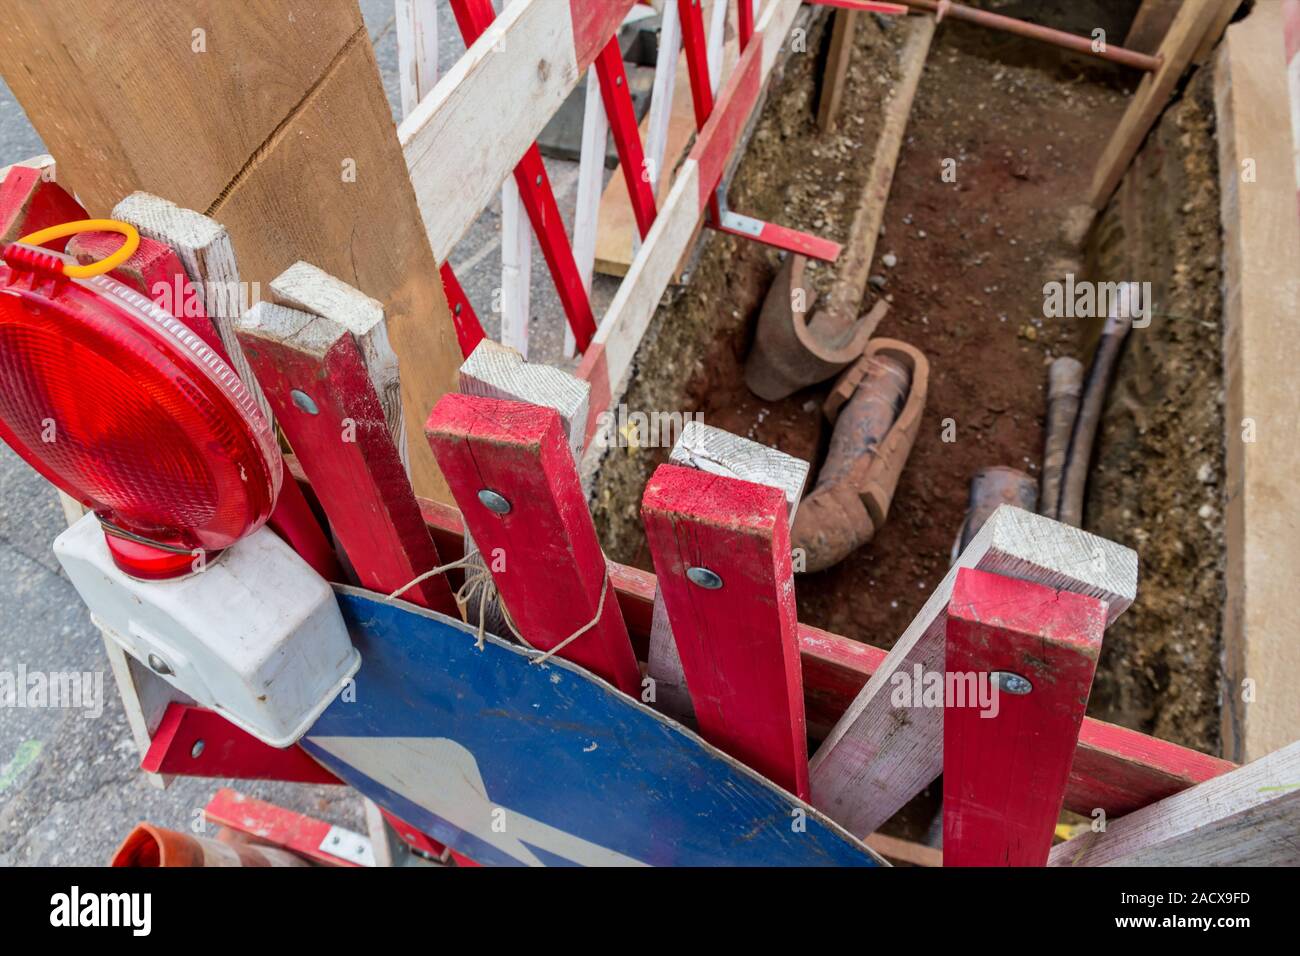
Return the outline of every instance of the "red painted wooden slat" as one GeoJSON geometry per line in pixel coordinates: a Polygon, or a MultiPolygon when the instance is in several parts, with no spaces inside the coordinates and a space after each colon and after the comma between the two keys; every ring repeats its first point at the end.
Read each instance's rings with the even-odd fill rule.
{"type": "MultiPolygon", "coordinates": [[[[586,289],[582,282],[560,212],[539,150],[534,142],[515,167],[514,176],[531,225],[554,282],[579,352],[585,351],[596,331],[595,321],[586,289]]],[[[487,28],[496,17],[489,0],[451,0],[451,6],[466,45],[471,45],[487,28]]]]}
{"type": "Polygon", "coordinates": [[[450,262],[444,262],[440,268],[440,276],[452,315],[453,324],[463,357],[468,358],[480,342],[486,337],[480,321],[452,268],[450,262]]]}
{"type": "Polygon", "coordinates": [[[672,465],[659,466],[647,486],[641,507],[650,549],[701,734],[706,739],[800,797],[809,796],[807,746],[786,502],[780,489],[672,465]],[[705,569],[720,578],[720,587],[703,586],[687,577],[690,568],[705,569]]]}
{"type": "MultiPolygon", "coordinates": [[[[1235,763],[1093,718],[1084,718],[1065,797],[1065,808],[1086,816],[1100,807],[1113,819],[1237,768],[1235,763]]],[[[814,739],[820,739],[840,717],[887,655],[883,649],[800,623],[798,633],[807,725],[814,739]]],[[[609,572],[634,644],[644,649],[657,582],[655,575],[610,561],[609,572]]],[[[462,533],[460,515],[453,509],[421,498],[421,507],[432,531],[452,558],[459,555],[459,537],[462,533]]]]}
{"type": "Polygon", "coordinates": [[[1087,717],[1082,725],[1067,787],[1066,808],[1085,816],[1091,816],[1099,808],[1111,819],[1125,815],[1156,801],[1238,768],[1233,762],[1205,754],[1129,729],[1087,717]]]}
{"type": "Polygon", "coordinates": [[[716,104],[702,126],[688,157],[699,164],[699,184],[701,208],[712,200],[725,170],[728,158],[739,139],[745,124],[761,91],[762,81],[762,42],[755,42],[743,53],[719,94],[716,104]]]}
{"type": "MultiPolygon", "coordinates": [[[[351,334],[344,331],[331,343],[305,348],[241,330],[239,335],[244,351],[326,514],[362,585],[387,595],[441,563],[428,532],[359,349],[351,334]],[[307,400],[294,400],[296,390],[307,400]]],[[[458,612],[445,576],[439,574],[402,593],[403,600],[458,617],[458,612]]]]}
{"type": "Polygon", "coordinates": [[[737,0],[737,17],[739,50],[743,51],[747,48],[753,37],[755,28],[753,0],[737,0]]]}
{"type": "MultiPolygon", "coordinates": [[[[944,707],[943,841],[945,866],[1045,866],[1060,812],[1106,624],[1107,604],[1096,598],[972,569],[959,570],[948,607],[944,707]],[[1013,693],[1014,682],[995,685],[991,675],[1001,673],[1031,684],[1027,693],[1013,693]]],[[[913,686],[913,696],[925,689],[913,686]]]]}
{"type": "MultiPolygon", "coordinates": [[[[20,166],[13,166],[0,184],[0,240],[15,241],[24,235],[59,224],[89,218],[86,211],[75,198],[55,182],[44,179],[41,170],[20,166]]],[[[65,238],[46,243],[43,248],[64,251],[69,240],[65,238]]]]}
{"type": "Polygon", "coordinates": [[[639,692],[640,674],[612,584],[607,585],[606,560],[600,548],[559,414],[554,409],[450,393],[441,399],[428,420],[427,433],[434,454],[519,632],[535,648],[548,651],[596,618],[603,587],[608,587],[598,622],[563,651],[562,657],[589,669],[630,695],[639,692]],[[509,504],[508,513],[493,512],[479,499],[479,492],[487,490],[502,495],[509,504]]]}
{"type": "Polygon", "coordinates": [[[644,153],[618,39],[614,37],[603,49],[594,64],[600,84],[602,99],[616,146],[641,238],[647,235],[656,216],[655,198],[646,167],[644,153]]]}
{"type": "Polygon", "coordinates": [[[635,4],[632,0],[570,0],[575,52],[579,72],[594,61],[612,35],[617,42],[617,32],[623,19],[635,4]]]}
{"type": "Polygon", "coordinates": [[[702,11],[697,0],[677,0],[682,33],[683,47],[685,51],[697,130],[703,128],[713,110],[713,97],[708,68],[706,39],[702,11]]]}
{"type": "Polygon", "coordinates": [[[550,272],[574,337],[578,351],[585,351],[596,331],[595,321],[586,289],[582,282],[561,214],[550,183],[539,148],[534,144],[526,152],[514,171],[515,179],[532,228],[550,272]]]}
{"type": "Polygon", "coordinates": [[[281,749],[272,747],[232,724],[217,712],[200,707],[173,702],[169,704],[141,764],[142,769],[151,773],[251,780],[272,780],[319,784],[342,784],[340,780],[296,745],[281,749]]]}
{"type": "Polygon", "coordinates": [[[364,865],[356,861],[340,857],[321,849],[322,844],[331,829],[331,824],[245,795],[229,788],[221,788],[212,798],[204,809],[205,820],[252,836],[255,843],[272,844],[327,866],[356,867],[364,865]]]}

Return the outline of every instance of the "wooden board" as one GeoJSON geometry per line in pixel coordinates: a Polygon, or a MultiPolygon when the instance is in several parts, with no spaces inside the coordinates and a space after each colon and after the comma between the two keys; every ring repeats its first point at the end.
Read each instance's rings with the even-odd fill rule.
{"type": "Polygon", "coordinates": [[[1140,5],[1122,44],[1124,48],[1144,53],[1154,54],[1159,48],[1183,0],[1142,0],[1140,5]]]}
{"type": "Polygon", "coordinates": [[[1052,848],[1049,866],[1299,866],[1300,858],[1300,740],[1240,768],[1137,811],[1116,821],[1108,822],[1104,831],[1089,831],[1052,848]]]}
{"type": "Polygon", "coordinates": [[[837,124],[843,92],[846,85],[848,68],[855,42],[859,12],[841,9],[835,11],[829,52],[823,73],[819,95],[817,120],[819,131],[825,133],[833,130],[837,124]]]}
{"type": "MultiPolygon", "coordinates": [[[[598,216],[595,269],[599,273],[616,277],[626,275],[632,262],[637,231],[635,217],[620,167],[606,186],[601,198],[598,216]]],[[[661,206],[666,200],[674,181],[674,174],[695,136],[696,126],[684,52],[677,57],[670,107],[668,111],[664,150],[657,190],[657,201],[661,206]]],[[[739,53],[734,35],[723,46],[718,71],[720,77],[725,77],[733,67],[739,53]]],[[[652,115],[648,115],[639,127],[644,142],[649,142],[652,115]]],[[[690,251],[689,243],[682,253],[674,275],[676,281],[690,251]]],[[[675,7],[670,1],[664,8],[675,7]]]]}
{"type": "MultiPolygon", "coordinates": [[[[6,28],[0,34],[0,70],[59,165],[60,179],[77,192],[92,215],[105,215],[126,194],[140,189],[214,218],[228,229],[240,259],[241,279],[265,285],[297,259],[310,262],[383,303],[392,344],[402,364],[403,403],[408,433],[418,437],[425,416],[439,396],[453,388],[461,355],[365,27],[356,4],[285,0],[270,4],[217,3],[159,5],[148,0],[45,2],[23,0],[6,6],[6,28]]],[[[421,495],[450,500],[425,443],[411,440],[413,478],[421,495]]]]}
{"type": "Polygon", "coordinates": [[[398,134],[435,258],[443,262],[563,102],[632,4],[629,0],[518,0],[509,4],[399,126],[398,134]]]}
{"type": "Polygon", "coordinates": [[[1096,598],[966,568],[958,572],[947,615],[943,724],[943,849],[945,866],[1042,866],[1046,862],[1058,820],[1106,624],[1106,603],[1096,598]],[[1006,684],[993,675],[1009,675],[1006,684]]]}
{"type": "Polygon", "coordinates": [[[1300,678],[1300,614],[1295,599],[1295,584],[1300,575],[1300,505],[1292,491],[1293,476],[1300,472],[1300,450],[1292,422],[1300,401],[1300,379],[1294,374],[1294,316],[1300,313],[1300,237],[1289,125],[1286,69],[1283,52],[1281,4],[1266,3],[1229,29],[1216,64],[1215,84],[1224,258],[1224,334],[1227,590],[1223,632],[1225,692],[1222,729],[1225,754],[1239,761],[1253,760],[1300,737],[1300,714],[1295,687],[1300,678]],[[1254,182],[1243,181],[1252,169],[1254,182]]]}
{"type": "Polygon", "coordinates": [[[660,466],[647,485],[642,504],[646,533],[674,642],[702,736],[801,798],[808,798],[807,744],[785,492],[778,488],[667,464],[660,466]],[[703,586],[688,576],[688,569],[706,570],[716,576],[716,587],[703,586]]]}
{"type": "MultiPolygon", "coordinates": [[[[1236,764],[1121,727],[1085,716],[1065,795],[1065,808],[1087,816],[1100,807],[1113,819],[1234,769],[1236,764]]],[[[813,740],[823,739],[889,655],[883,649],[800,623],[798,634],[808,728],[813,740]]],[[[650,631],[657,584],[655,575],[613,562],[608,563],[610,578],[634,643],[643,642],[650,631]]],[[[459,557],[462,531],[461,517],[453,508],[422,500],[421,509],[441,552],[449,558],[459,557]]]]}
{"type": "Polygon", "coordinates": [[[461,622],[406,606],[386,604],[356,589],[338,588],[339,604],[366,665],[358,672],[356,702],[336,701],[320,718],[302,744],[316,758],[386,810],[479,863],[501,865],[879,865],[879,859],[825,817],[666,718],[563,660],[532,666],[532,652],[489,636],[480,651],[472,631],[461,622]]]}
{"type": "Polygon", "coordinates": [[[1113,193],[1149,131],[1161,114],[1174,92],[1183,73],[1214,27],[1221,31],[1226,24],[1225,9],[1239,6],[1240,0],[1186,0],[1179,8],[1160,45],[1158,55],[1164,59],[1158,70],[1145,75],[1107,144],[1097,164],[1090,189],[1090,202],[1095,209],[1102,209],[1113,193]]]}
{"type": "Polygon", "coordinates": [[[920,667],[927,671],[943,669],[947,606],[959,571],[967,566],[1101,598],[1108,603],[1108,622],[1129,607],[1137,590],[1137,556],[1131,549],[1005,504],[994,512],[963,553],[811,759],[813,802],[858,836],[872,832],[936,777],[942,769],[943,709],[892,705],[893,675],[920,667]]]}

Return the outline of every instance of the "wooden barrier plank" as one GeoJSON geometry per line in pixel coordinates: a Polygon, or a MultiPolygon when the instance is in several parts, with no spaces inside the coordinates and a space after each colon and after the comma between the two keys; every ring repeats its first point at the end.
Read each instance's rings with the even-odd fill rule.
{"type": "Polygon", "coordinates": [[[593,625],[561,653],[564,658],[590,670],[630,695],[639,692],[641,676],[581,487],[561,418],[554,409],[456,394],[445,396],[431,413],[426,433],[472,535],[491,571],[498,590],[520,634],[533,647],[547,652],[586,626],[593,625]],[[484,494],[497,510],[491,510],[479,492],[491,492],[505,499],[503,504],[484,494]]]}
{"type": "MultiPolygon", "coordinates": [[[[441,563],[423,520],[354,333],[337,321],[262,301],[242,317],[238,331],[241,344],[328,518],[362,585],[387,595],[441,563]]],[[[440,574],[404,591],[403,599],[453,616],[458,613],[445,576],[440,574]]]]}
{"type": "Polygon", "coordinates": [[[702,736],[803,799],[808,795],[807,743],[796,632],[797,624],[786,499],[780,489],[667,464],[659,467],[646,487],[641,510],[660,589],[702,736]]]}
{"type": "Polygon", "coordinates": [[[1081,815],[1096,817],[1098,809],[1111,818],[1122,816],[1153,802],[1235,769],[1235,763],[1092,718],[1084,718],[1066,795],[1066,808],[1081,815]]]}
{"type": "Polygon", "coordinates": [[[1094,171],[1090,192],[1090,202],[1095,209],[1102,209],[1115,190],[1150,129],[1159,117],[1173,94],[1183,73],[1214,26],[1220,31],[1226,26],[1224,10],[1230,6],[1234,11],[1241,0],[1185,0],[1178,10],[1159,47],[1158,54],[1163,60],[1157,72],[1144,75],[1125,112],[1111,135],[1094,171]]]}
{"type": "Polygon", "coordinates": [[[958,571],[967,567],[1029,580],[1051,587],[1096,596],[1108,602],[1108,620],[1112,620],[1130,605],[1136,593],[1137,557],[1131,549],[1010,506],[1001,507],[990,517],[895,645],[882,667],[877,670],[814,755],[811,764],[813,803],[859,837],[875,830],[918,792],[933,781],[942,770],[942,711],[924,707],[895,708],[891,703],[893,675],[920,667],[924,670],[942,670],[946,612],[958,571]]]}
{"type": "MultiPolygon", "coordinates": [[[[24,162],[6,167],[0,177],[0,232],[0,242],[14,242],[26,234],[74,220],[87,218],[87,213],[77,199],[54,181],[55,167],[52,160],[46,165],[36,165],[44,162],[46,157],[35,157],[24,162]]],[[[64,238],[45,244],[45,248],[63,251],[70,239],[64,238]]]]}
{"type": "Polygon", "coordinates": [[[220,788],[204,808],[204,820],[249,835],[254,843],[275,845],[325,866],[354,867],[374,864],[372,855],[367,857],[371,862],[341,857],[321,848],[335,826],[324,821],[288,810],[270,803],[250,797],[229,788],[220,788]]]}
{"type": "Polygon", "coordinates": [[[643,238],[648,232],[656,214],[655,198],[647,173],[644,153],[618,39],[616,35],[606,46],[593,65],[597,73],[605,111],[615,142],[623,175],[631,200],[639,233],[643,238]]]}
{"type": "Polygon", "coordinates": [[[1300,447],[1289,424],[1300,404],[1300,379],[1294,374],[1294,315],[1300,313],[1300,226],[1297,221],[1295,165],[1288,113],[1287,64],[1284,56],[1282,4],[1265,2],[1228,30],[1214,73],[1223,254],[1223,322],[1226,590],[1223,624],[1224,682],[1221,730],[1225,755],[1239,761],[1254,760],[1300,737],[1300,707],[1296,703],[1296,683],[1300,673],[1300,608],[1295,599],[1296,581],[1300,574],[1300,502],[1291,491],[1292,476],[1300,470],[1300,447]]]}
{"type": "Polygon", "coordinates": [[[564,100],[632,4],[632,0],[516,0],[508,5],[399,126],[398,133],[434,257],[442,263],[564,100]],[[598,44],[592,32],[612,23],[598,44]]]}
{"type": "Polygon", "coordinates": [[[276,303],[323,318],[350,332],[361,352],[370,381],[380,402],[387,428],[404,466],[409,469],[409,455],[401,398],[399,362],[389,340],[382,304],[309,263],[298,261],[271,281],[270,288],[276,303]]]}
{"type": "Polygon", "coordinates": [[[943,712],[943,858],[946,866],[1043,866],[1051,847],[1099,654],[1106,621],[1106,604],[1098,599],[963,567],[957,574],[947,614],[943,712]]]}
{"type": "MultiPolygon", "coordinates": [[[[1065,809],[1087,816],[1099,808],[1115,818],[1237,768],[1235,763],[1085,716],[1065,796],[1065,809]]],[[[798,636],[808,730],[814,740],[824,739],[889,654],[880,648],[799,623],[798,636]]],[[[650,630],[657,580],[654,574],[609,561],[608,572],[633,642],[643,648],[650,630]]],[[[454,508],[426,499],[419,499],[422,514],[443,555],[452,560],[462,555],[462,517],[454,508]]],[[[301,474],[290,455],[290,467],[301,474]]]]}
{"type": "Polygon", "coordinates": [[[1052,848],[1049,866],[1300,866],[1300,784],[1300,742],[1295,742],[1258,760],[1107,823],[1105,831],[1089,831],[1052,848]]]}
{"type": "Polygon", "coordinates": [[[395,0],[395,21],[398,55],[398,71],[402,117],[409,115],[438,81],[438,29],[436,0],[395,0]]]}
{"type": "Polygon", "coordinates": [[[275,748],[232,724],[217,712],[190,704],[174,702],[168,705],[142,760],[142,769],[149,773],[211,778],[229,778],[249,780],[272,780],[316,784],[342,784],[335,775],[318,763],[296,744],[286,748],[275,748]]]}
{"type": "MultiPolygon", "coordinates": [[[[711,474],[725,476],[776,488],[785,495],[788,522],[792,523],[809,474],[809,463],[777,450],[695,421],[689,421],[684,427],[669,456],[670,463],[711,474]]],[[[657,700],[661,710],[680,720],[692,720],[693,713],[685,677],[661,594],[656,594],[647,658],[647,673],[655,682],[657,700]]]]}

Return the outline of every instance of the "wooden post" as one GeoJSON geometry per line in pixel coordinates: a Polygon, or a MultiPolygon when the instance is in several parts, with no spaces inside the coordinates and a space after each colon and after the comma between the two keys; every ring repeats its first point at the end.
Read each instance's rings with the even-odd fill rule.
{"type": "Polygon", "coordinates": [[[1095,169],[1091,187],[1091,204],[1097,210],[1103,209],[1118,185],[1149,131],[1165,108],[1181,77],[1197,52],[1212,34],[1215,43],[1241,0],[1185,0],[1178,9],[1159,47],[1158,54],[1163,60],[1157,72],[1145,74],[1118,125],[1111,135],[1095,169]]]}
{"type": "Polygon", "coordinates": [[[521,635],[532,647],[546,652],[590,624],[560,655],[595,673],[629,695],[638,693],[641,676],[581,487],[573,457],[559,414],[551,408],[454,394],[443,397],[429,418],[427,436],[469,529],[492,573],[494,582],[521,635]]]}
{"type": "Polygon", "coordinates": [[[942,772],[942,710],[920,706],[896,708],[890,703],[895,673],[943,670],[947,609],[959,569],[972,567],[1106,600],[1109,623],[1131,604],[1136,592],[1137,556],[1132,550],[1069,526],[1005,505],[990,517],[838,722],[811,759],[813,803],[857,836],[871,833],[942,772]]]}
{"type": "MultiPolygon", "coordinates": [[[[93,215],[106,215],[127,193],[140,189],[221,221],[235,242],[244,281],[267,283],[296,260],[309,261],[383,303],[390,339],[402,365],[403,405],[407,431],[416,436],[436,398],[453,387],[461,353],[364,24],[355,3],[280,0],[273,4],[159,4],[146,0],[70,0],[53,6],[40,0],[20,0],[6,6],[6,27],[0,34],[0,70],[60,167],[59,174],[93,215]]],[[[423,442],[412,442],[414,485],[423,496],[447,502],[447,491],[423,442]]]]}
{"type": "MultiPolygon", "coordinates": [[[[671,463],[711,474],[731,477],[777,488],[786,498],[788,523],[792,523],[808,476],[809,464],[803,460],[695,421],[688,421],[675,443],[669,457],[671,463]]],[[[655,682],[656,698],[661,710],[681,720],[691,720],[694,716],[685,677],[661,592],[656,591],[647,661],[647,673],[655,682]]]]}
{"type": "Polygon", "coordinates": [[[388,432],[405,468],[409,469],[408,447],[401,403],[399,363],[389,340],[382,304],[311,264],[299,261],[271,281],[270,288],[276,302],[294,309],[324,318],[330,326],[343,329],[350,333],[360,350],[369,380],[379,400],[388,432]]]}
{"type": "Polygon", "coordinates": [[[857,30],[858,12],[845,9],[835,10],[829,54],[823,76],[818,109],[818,127],[823,134],[832,131],[836,126],[857,30]]]}
{"type": "Polygon", "coordinates": [[[402,116],[409,115],[425,95],[432,90],[437,81],[439,68],[436,0],[395,0],[395,18],[398,54],[398,65],[402,116]]]}
{"type": "Polygon", "coordinates": [[[646,487],[641,510],[660,588],[702,736],[801,798],[808,798],[807,745],[786,498],[780,489],[666,464],[657,470],[646,487]]]}
{"type": "MultiPolygon", "coordinates": [[[[441,564],[393,441],[360,347],[349,328],[337,321],[262,301],[242,317],[238,333],[245,352],[362,585],[387,595],[441,564]]],[[[454,616],[459,616],[445,575],[437,575],[404,592],[403,599],[454,616]]]]}
{"type": "Polygon", "coordinates": [[[1043,866],[1046,861],[1060,812],[1106,624],[1106,604],[1096,598],[965,568],[958,571],[948,609],[943,710],[943,858],[946,866],[1043,866]]]}
{"type": "Polygon", "coordinates": [[[1106,822],[1104,831],[1090,831],[1056,846],[1050,854],[1049,866],[1300,866],[1300,774],[1300,742],[1295,742],[1258,760],[1138,810],[1118,820],[1106,822]]]}
{"type": "Polygon", "coordinates": [[[1295,583],[1300,573],[1300,500],[1290,493],[1288,476],[1300,470],[1300,448],[1290,423],[1298,400],[1291,324],[1284,318],[1300,312],[1300,225],[1297,221],[1295,159],[1288,128],[1288,76],[1300,77],[1300,61],[1289,71],[1281,38],[1285,31],[1282,3],[1259,3],[1246,18],[1230,27],[1215,64],[1214,86],[1223,251],[1224,521],[1226,545],[1221,728],[1224,755],[1238,761],[1253,760],[1300,738],[1300,708],[1296,701],[1296,680],[1300,672],[1300,642],[1291,637],[1300,627],[1295,583]]]}

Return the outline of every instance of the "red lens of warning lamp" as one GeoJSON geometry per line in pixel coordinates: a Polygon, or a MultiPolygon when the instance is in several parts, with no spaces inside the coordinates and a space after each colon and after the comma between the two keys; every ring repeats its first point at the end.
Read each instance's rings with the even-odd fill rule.
{"type": "Polygon", "coordinates": [[[246,388],[222,358],[182,322],[130,288],[104,275],[77,280],[60,274],[67,257],[15,243],[4,248],[0,265],[0,437],[51,483],[93,511],[103,524],[114,560],[128,574],[149,580],[190,574],[200,554],[210,557],[261,527],[271,514],[282,480],[282,461],[272,428],[246,388]]]}

